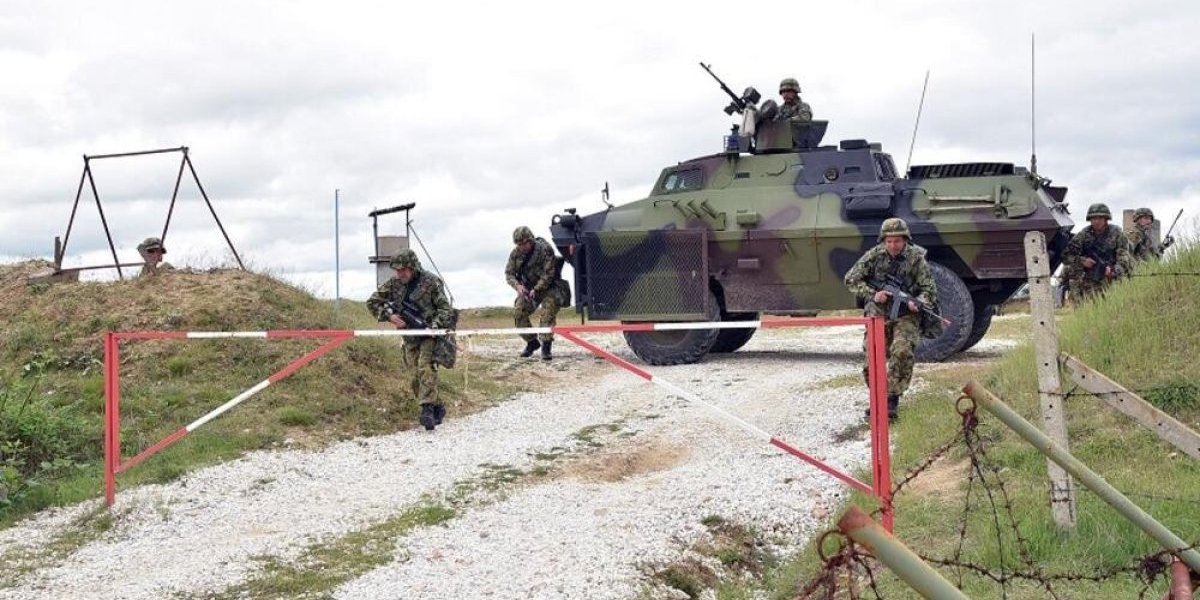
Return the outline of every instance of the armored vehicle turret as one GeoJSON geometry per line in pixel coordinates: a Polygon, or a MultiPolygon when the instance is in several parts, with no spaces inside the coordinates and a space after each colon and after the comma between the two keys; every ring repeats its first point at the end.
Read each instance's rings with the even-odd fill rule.
{"type": "MultiPolygon", "coordinates": [[[[976,344],[986,333],[996,308],[1026,282],[1024,233],[1041,230],[1046,237],[1053,269],[1057,267],[1073,226],[1063,202],[1067,189],[1011,163],[971,162],[914,166],[902,174],[880,144],[860,139],[841,140],[837,145],[821,145],[827,121],[774,120],[748,102],[741,122],[723,141],[722,152],[663,168],[647,198],[583,216],[572,209],[551,219],[552,242],[573,267],[578,309],[590,318],[631,322],[750,320],[762,315],[810,315],[818,311],[862,307],[843,285],[843,277],[859,257],[876,242],[883,219],[900,216],[909,224],[914,242],[925,248],[938,288],[940,312],[952,322],[938,338],[922,340],[916,349],[919,359],[939,361],[976,344]]],[[[743,346],[755,332],[751,328],[626,333],[627,342],[640,359],[655,365],[691,363],[711,352],[731,352],[743,346]]]]}

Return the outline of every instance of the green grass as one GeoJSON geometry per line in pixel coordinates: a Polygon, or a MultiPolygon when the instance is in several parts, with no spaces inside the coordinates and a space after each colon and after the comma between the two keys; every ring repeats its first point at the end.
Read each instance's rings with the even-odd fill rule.
{"type": "MultiPolygon", "coordinates": [[[[99,282],[30,286],[22,279],[32,263],[0,266],[0,374],[0,529],[43,509],[97,497],[101,492],[103,416],[102,333],[107,330],[369,329],[377,325],[361,302],[318,300],[302,290],[266,276],[238,271],[175,274],[152,281],[99,282]]],[[[400,368],[396,339],[357,338],[327,354],[120,476],[117,487],[169,481],[197,468],[233,458],[248,451],[282,447],[286,441],[308,447],[356,437],[389,433],[414,426],[417,408],[406,400],[407,378],[400,368]]],[[[235,396],[319,345],[315,340],[243,340],[131,341],[121,345],[121,451],[125,460],[235,396]]],[[[469,382],[463,369],[442,371],[438,390],[453,418],[502,401],[520,389],[518,379],[491,377],[501,363],[472,356],[469,382]]]]}
{"type": "MultiPolygon", "coordinates": [[[[1060,346],[1130,389],[1144,390],[1145,397],[1194,429],[1200,424],[1200,366],[1189,349],[1200,348],[1200,278],[1158,276],[1132,278],[1112,288],[1106,298],[1060,316],[1060,346]]],[[[1161,550],[1153,541],[1087,490],[1078,491],[1078,523],[1073,533],[1060,533],[1052,523],[1046,491],[1046,458],[982,410],[978,432],[988,443],[988,458],[1011,496],[1021,538],[1026,541],[1030,558],[1043,573],[1098,575],[1132,566],[1140,559],[1161,550]]],[[[1092,397],[1079,397],[1066,401],[1071,452],[1173,531],[1188,542],[1200,542],[1200,521],[1194,518],[1200,497],[1200,464],[1092,397]]],[[[905,399],[901,420],[893,429],[893,477],[898,480],[962,427],[953,405],[967,379],[977,379],[1035,424],[1040,415],[1032,347],[1023,342],[984,374],[969,366],[950,366],[930,372],[926,389],[905,399]]],[[[948,558],[955,554],[963,522],[968,453],[959,445],[896,498],[896,536],[911,548],[929,557],[948,558]]],[[[993,510],[977,486],[967,518],[962,560],[998,571],[1003,564],[1024,569],[1015,533],[1000,509],[1003,552],[997,546],[993,510]]],[[[821,570],[812,543],[801,552],[753,581],[721,587],[717,598],[742,598],[760,592],[773,599],[791,598],[821,570]]],[[[1063,598],[1133,598],[1144,585],[1128,572],[1099,581],[1054,582],[1054,590],[1063,598]]],[[[1145,267],[1142,272],[1200,272],[1200,247],[1185,248],[1173,261],[1145,267]]],[[[962,588],[972,598],[1001,598],[1000,586],[982,577],[964,574],[962,588]]],[[[877,575],[883,598],[918,598],[912,590],[880,566],[877,575]]],[[[1043,587],[1020,581],[1009,588],[1007,597],[1017,600],[1049,597],[1043,587]]],[[[1021,339],[1028,320],[1019,318],[988,334],[1021,339]]],[[[877,503],[856,493],[850,501],[872,511],[877,503]]],[[[1146,597],[1161,596],[1166,582],[1161,579],[1146,597]]],[[[943,567],[940,572],[953,582],[959,582],[957,571],[943,567]]],[[[985,469],[991,483],[997,475],[985,469]]]]}

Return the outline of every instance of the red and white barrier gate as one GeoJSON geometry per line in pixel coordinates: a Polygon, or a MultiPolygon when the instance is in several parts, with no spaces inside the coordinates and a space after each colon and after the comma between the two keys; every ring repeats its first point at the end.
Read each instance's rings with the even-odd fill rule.
{"type": "MultiPolygon", "coordinates": [[[[835,318],[787,318],[715,323],[708,322],[615,324],[601,324],[573,326],[458,330],[452,333],[460,337],[477,336],[554,333],[588,350],[610,362],[691,402],[700,405],[759,439],[814,466],[851,487],[876,498],[881,504],[884,526],[891,532],[893,525],[891,495],[889,437],[886,407],[886,368],[884,322],[882,318],[839,317],[835,318]],[[618,356],[580,337],[581,333],[598,333],[727,328],[772,328],[851,326],[864,325],[867,335],[867,358],[871,416],[872,477],[870,485],[794,447],[781,439],[618,356]]],[[[447,330],[281,330],[238,332],[167,332],[163,331],[111,332],[105,334],[105,503],[111,506],[115,499],[115,475],[129,469],[181,439],[191,432],[354,337],[446,335],[447,330]],[[300,338],[323,339],[324,343],[245,391],[142,451],[123,463],[120,451],[120,408],[119,345],[122,340],[181,339],[219,339],[224,338],[290,339],[300,338]]]]}

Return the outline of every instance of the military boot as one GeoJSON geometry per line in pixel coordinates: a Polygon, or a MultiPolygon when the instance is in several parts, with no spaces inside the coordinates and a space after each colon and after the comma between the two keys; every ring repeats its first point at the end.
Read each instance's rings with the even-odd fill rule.
{"type": "Polygon", "coordinates": [[[544,361],[548,361],[552,360],[551,348],[552,348],[552,340],[547,340],[541,344],[541,359],[544,361]]]}
{"type": "Polygon", "coordinates": [[[890,394],[887,399],[887,411],[889,422],[895,422],[898,418],[898,409],[900,397],[898,394],[890,394]]]}
{"type": "Polygon", "coordinates": [[[528,341],[525,349],[518,355],[522,358],[527,358],[531,357],[536,350],[538,350],[541,345],[536,338],[528,341]]]}
{"type": "Polygon", "coordinates": [[[420,405],[421,411],[419,418],[419,423],[428,431],[433,431],[437,423],[435,405],[430,403],[423,403],[420,405]]]}
{"type": "Polygon", "coordinates": [[[437,403],[433,404],[434,416],[435,425],[441,425],[443,421],[446,414],[446,409],[444,403],[437,403]]]}

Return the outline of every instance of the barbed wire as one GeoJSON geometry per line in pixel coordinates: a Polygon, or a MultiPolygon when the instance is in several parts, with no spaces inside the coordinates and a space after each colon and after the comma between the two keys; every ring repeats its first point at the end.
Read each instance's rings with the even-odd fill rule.
{"type": "MultiPolygon", "coordinates": [[[[951,571],[956,587],[962,589],[969,576],[989,581],[999,586],[1002,599],[1010,598],[1015,583],[1033,584],[1045,591],[1047,599],[1061,599],[1057,585],[1085,582],[1100,584],[1120,578],[1132,579],[1140,584],[1138,598],[1144,598],[1161,579],[1167,578],[1173,556],[1200,547],[1198,543],[1175,551],[1159,551],[1135,558],[1125,564],[1091,570],[1047,572],[1033,556],[1004,477],[1005,471],[989,454],[989,439],[981,433],[973,401],[963,396],[954,406],[962,419],[959,429],[908,470],[892,489],[893,500],[936,463],[958,449],[962,449],[968,462],[968,473],[954,550],[949,557],[932,556],[914,549],[918,557],[938,569],[951,571]],[[986,506],[990,514],[987,538],[993,539],[998,565],[992,566],[964,558],[972,528],[972,517],[981,506],[986,506]],[[1006,558],[1014,553],[1018,562],[1010,563],[1006,558]]],[[[823,535],[818,543],[818,552],[823,562],[822,569],[801,591],[798,599],[840,600],[846,598],[857,600],[868,590],[876,600],[884,599],[877,574],[882,566],[868,550],[855,544],[839,531],[833,530],[823,535]],[[836,553],[826,556],[823,547],[830,536],[837,536],[841,541],[836,553]]],[[[1200,503],[1200,499],[1182,498],[1126,491],[1127,495],[1156,500],[1200,503]]],[[[877,516],[882,508],[871,513],[877,516]]]]}

